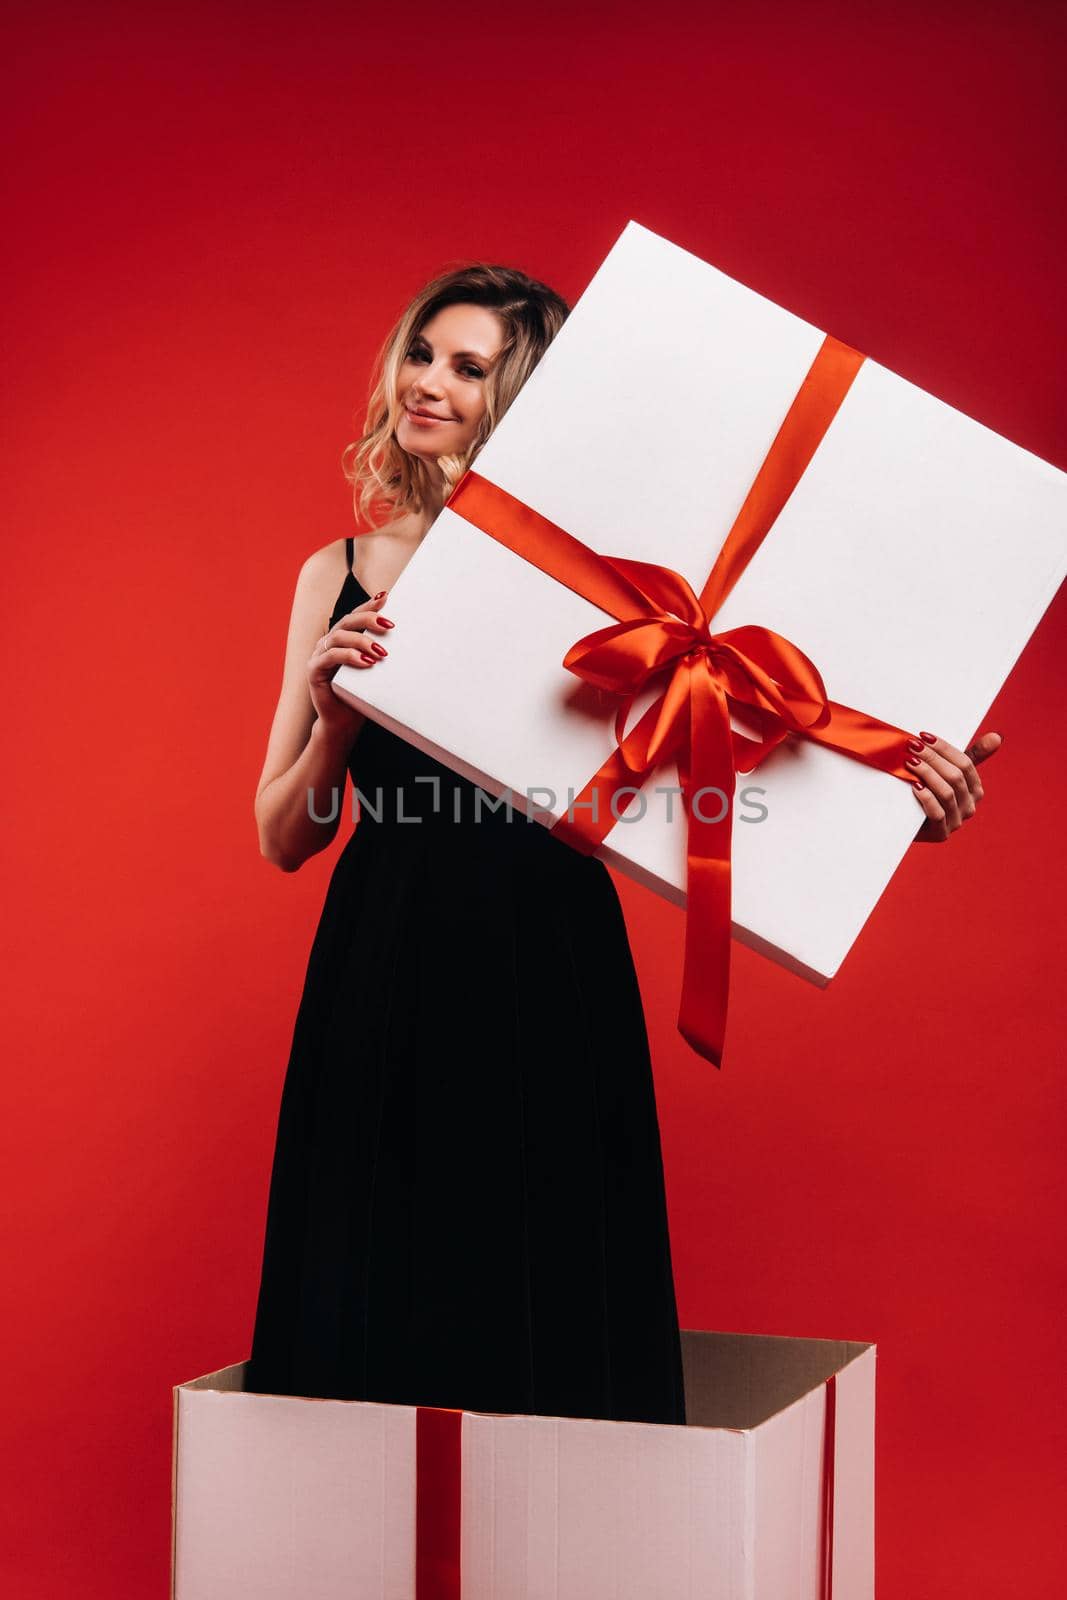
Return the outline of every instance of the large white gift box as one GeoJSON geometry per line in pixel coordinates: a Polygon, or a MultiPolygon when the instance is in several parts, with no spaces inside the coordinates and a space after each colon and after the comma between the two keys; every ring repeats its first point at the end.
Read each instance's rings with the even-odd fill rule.
{"type": "MultiPolygon", "coordinates": [[[[713,620],[715,634],[752,623],[773,630],[804,652],[822,675],[828,698],[908,733],[931,730],[964,750],[1060,583],[1067,563],[1067,475],[866,358],[796,487],[713,620]]],[[[635,222],[630,221],[472,468],[597,553],[670,567],[699,593],[825,338],[823,332],[635,222]]],[[[614,618],[446,505],[389,595],[390,655],[372,669],[340,668],[334,692],[438,760],[549,826],[561,818],[616,745],[613,710],[591,710],[586,688],[561,662],[573,643],[614,618]]],[[[755,771],[735,777],[732,934],[821,985],[836,972],[924,818],[907,783],[805,737],[788,737],[755,771]]],[[[687,834],[674,763],[664,763],[624,805],[598,851],[604,859],[681,905],[685,903],[687,834]]],[[[631,725],[664,687],[653,681],[635,701],[631,725]]]]}
{"type": "Polygon", "coordinates": [[[172,1600],[540,1600],[870,1600],[874,1593],[874,1346],[857,1342],[683,1331],[687,1426],[426,1410],[416,1407],[245,1393],[245,1361],[174,1388],[172,1600]]]}

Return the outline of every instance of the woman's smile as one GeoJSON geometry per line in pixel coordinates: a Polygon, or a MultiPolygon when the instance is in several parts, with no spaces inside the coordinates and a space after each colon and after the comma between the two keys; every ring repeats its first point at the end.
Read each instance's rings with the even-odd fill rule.
{"type": "Polygon", "coordinates": [[[428,413],[415,410],[408,406],[404,406],[408,417],[411,422],[419,426],[429,426],[455,420],[450,418],[441,417],[428,413]]]}

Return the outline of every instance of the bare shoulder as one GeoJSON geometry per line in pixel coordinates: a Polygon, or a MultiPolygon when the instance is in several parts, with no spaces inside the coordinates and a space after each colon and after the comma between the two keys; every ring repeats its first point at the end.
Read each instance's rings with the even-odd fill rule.
{"type": "Polygon", "coordinates": [[[342,588],[347,570],[346,562],[345,541],[342,537],[319,548],[306,557],[298,572],[292,604],[291,629],[301,636],[321,635],[342,588]]]}
{"type": "Polygon", "coordinates": [[[329,594],[328,604],[332,605],[343,583],[347,571],[346,550],[346,541],[343,537],[334,540],[312,552],[304,561],[299,573],[297,583],[298,593],[308,597],[321,597],[329,594]]]}

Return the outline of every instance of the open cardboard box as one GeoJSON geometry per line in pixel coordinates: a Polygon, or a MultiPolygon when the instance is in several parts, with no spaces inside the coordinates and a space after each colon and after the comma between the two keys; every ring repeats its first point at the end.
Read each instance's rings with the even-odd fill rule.
{"type": "MultiPolygon", "coordinates": [[[[874,1345],[859,1342],[683,1331],[687,1426],[464,1412],[461,1419],[460,1552],[463,1600],[819,1600],[870,1600],[874,1592],[874,1345]]],[[[247,1362],[240,1362],[174,1388],[172,1600],[424,1600],[416,1576],[417,1492],[428,1492],[417,1457],[417,1407],[256,1394],[243,1389],[247,1362]]]]}

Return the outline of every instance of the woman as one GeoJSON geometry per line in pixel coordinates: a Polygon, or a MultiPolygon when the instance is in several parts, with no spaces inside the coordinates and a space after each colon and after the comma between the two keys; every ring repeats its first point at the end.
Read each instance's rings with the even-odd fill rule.
{"type": "MultiPolygon", "coordinates": [[[[369,671],[388,654],[387,594],[457,482],[563,323],[568,307],[551,289],[512,269],[477,264],[436,278],[412,301],[383,346],[363,438],[349,450],[357,516],[373,525],[359,540],[337,540],[304,563],[294,597],[283,684],[255,804],[262,854],[288,872],[329,844],[337,830],[346,769],[367,803],[333,873],[310,959],[280,1109],[248,1388],[277,1392],[504,1411],[684,1423],[680,1347],[654,1092],[643,1012],[621,910],[607,869],[515,811],[475,808],[475,787],[337,699],[329,684],[342,663],[369,671]]],[[[930,735],[914,755],[926,838],[948,837],[981,798],[973,761],[930,735]]]]}

